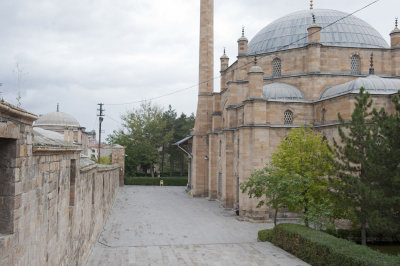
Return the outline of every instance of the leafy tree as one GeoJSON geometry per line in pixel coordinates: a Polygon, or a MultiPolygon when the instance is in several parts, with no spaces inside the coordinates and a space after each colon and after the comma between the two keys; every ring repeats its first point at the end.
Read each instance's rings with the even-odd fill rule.
{"type": "Polygon", "coordinates": [[[250,198],[256,198],[261,199],[258,204],[257,208],[261,207],[265,205],[272,207],[275,211],[274,216],[274,225],[276,225],[278,209],[289,206],[289,209],[293,209],[299,192],[298,188],[302,185],[297,182],[299,179],[294,175],[287,176],[278,171],[274,171],[274,169],[267,166],[263,169],[253,171],[248,181],[240,184],[240,187],[243,193],[247,191],[250,198]]]}
{"type": "Polygon", "coordinates": [[[127,156],[126,161],[126,169],[128,174],[135,174],[138,166],[144,169],[150,169],[152,175],[154,178],[154,166],[160,162],[160,157],[159,150],[161,146],[171,140],[172,136],[172,131],[166,131],[166,122],[163,118],[163,110],[157,106],[153,105],[149,102],[141,104],[139,108],[133,110],[122,116],[123,124],[121,129],[108,136],[107,141],[113,144],[117,143],[126,147],[126,152],[127,156]]]}
{"type": "Polygon", "coordinates": [[[296,175],[301,184],[300,188],[300,192],[297,196],[297,200],[294,204],[292,209],[298,211],[303,210],[303,218],[306,226],[309,226],[309,221],[315,221],[319,219],[319,215],[315,216],[315,210],[324,206],[329,208],[324,211],[332,213],[335,210],[328,210],[333,205],[325,203],[329,196],[328,192],[329,186],[329,182],[326,177],[331,176],[335,171],[332,149],[328,145],[321,134],[316,133],[310,128],[301,127],[292,129],[287,135],[287,138],[280,143],[277,150],[272,156],[272,165],[283,175],[296,175]]]}
{"type": "MultiPolygon", "coordinates": [[[[286,206],[290,210],[299,212],[303,211],[302,217],[306,225],[311,221],[315,224],[321,221],[321,210],[328,217],[334,214],[333,203],[330,199],[328,191],[329,187],[329,182],[326,177],[332,175],[335,170],[332,151],[325,140],[323,140],[322,135],[315,133],[312,129],[303,127],[299,128],[294,128],[287,134],[287,138],[282,140],[276,151],[272,155],[271,163],[272,169],[266,168],[253,174],[249,181],[241,184],[243,192],[250,188],[249,195],[259,198],[264,195],[268,200],[267,204],[273,207],[276,213],[279,207],[286,206]]],[[[260,201],[259,206],[265,204],[265,201],[260,201]]]]}
{"type": "Polygon", "coordinates": [[[399,203],[399,162],[400,148],[399,137],[400,121],[398,100],[394,100],[397,111],[395,115],[388,115],[382,108],[379,112],[371,109],[372,103],[370,96],[362,87],[356,98],[355,107],[351,117],[351,121],[346,121],[338,114],[339,120],[341,124],[338,129],[341,141],[340,145],[335,141],[339,170],[336,178],[332,180],[335,190],[343,208],[349,207],[355,214],[355,222],[360,223],[362,244],[366,246],[366,231],[367,225],[372,229],[376,228],[387,229],[396,225],[398,231],[399,203]]]}

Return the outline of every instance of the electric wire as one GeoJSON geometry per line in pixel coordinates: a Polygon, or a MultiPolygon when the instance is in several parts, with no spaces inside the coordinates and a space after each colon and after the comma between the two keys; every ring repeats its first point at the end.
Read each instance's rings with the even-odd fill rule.
{"type": "MultiPolygon", "coordinates": [[[[139,100],[130,102],[120,103],[116,103],[104,104],[110,106],[125,105],[129,105],[146,102],[158,99],[165,97],[185,91],[191,89],[195,88],[201,85],[215,80],[221,78],[221,75],[212,78],[191,86],[173,91],[172,92],[161,95],[143,100],[139,100]]],[[[323,27],[319,30],[296,40],[288,44],[282,46],[278,48],[275,52],[279,52],[288,47],[315,34],[316,34],[325,29],[363,10],[380,1],[381,0],[375,0],[351,13],[323,27]]],[[[251,61],[249,62],[225,72],[226,73],[230,73],[234,71],[239,70],[246,67],[251,64],[255,64],[255,61],[251,61]]],[[[266,54],[260,55],[254,54],[256,55],[248,55],[253,56],[258,60],[267,56],[266,54]]]]}

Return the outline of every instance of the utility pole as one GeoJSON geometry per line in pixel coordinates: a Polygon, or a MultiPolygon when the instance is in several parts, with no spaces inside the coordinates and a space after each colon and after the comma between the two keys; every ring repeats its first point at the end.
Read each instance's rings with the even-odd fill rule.
{"type": "Polygon", "coordinates": [[[101,157],[101,131],[102,131],[101,127],[103,120],[103,115],[104,117],[103,111],[104,113],[105,109],[103,109],[103,103],[99,103],[99,109],[97,109],[99,112],[100,113],[96,115],[99,117],[99,136],[98,153],[98,162],[100,165],[101,157]]]}

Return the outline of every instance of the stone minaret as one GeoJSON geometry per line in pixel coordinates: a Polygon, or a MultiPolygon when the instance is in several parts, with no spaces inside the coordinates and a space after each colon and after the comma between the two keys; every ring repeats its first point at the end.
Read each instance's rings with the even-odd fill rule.
{"type": "Polygon", "coordinates": [[[213,51],[214,47],[213,42],[213,9],[214,7],[213,0],[201,0],[200,27],[199,71],[199,89],[197,110],[194,131],[193,144],[193,148],[192,152],[193,156],[192,165],[192,194],[195,196],[208,196],[208,157],[209,153],[208,144],[208,134],[211,130],[212,112],[213,75],[213,51]]]}

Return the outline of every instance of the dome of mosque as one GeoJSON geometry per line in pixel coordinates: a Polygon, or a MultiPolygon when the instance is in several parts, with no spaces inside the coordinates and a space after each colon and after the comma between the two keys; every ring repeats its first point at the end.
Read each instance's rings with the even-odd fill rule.
{"type": "Polygon", "coordinates": [[[400,80],[396,79],[382,78],[375,75],[370,75],[364,78],[358,78],[349,82],[342,84],[337,85],[326,88],[322,93],[320,99],[325,99],[339,96],[352,93],[359,93],[361,87],[365,88],[365,91],[372,95],[375,94],[394,94],[400,90],[400,80]]]}
{"type": "Polygon", "coordinates": [[[274,82],[276,83],[267,84],[263,86],[263,97],[269,100],[279,100],[283,101],[288,100],[302,100],[304,99],[304,95],[301,91],[300,89],[295,86],[286,83],[274,82]]]}
{"type": "Polygon", "coordinates": [[[72,116],[66,113],[62,112],[52,112],[41,116],[36,122],[35,120],[34,126],[56,126],[75,127],[80,127],[80,125],[78,121],[72,116]]]}
{"type": "Polygon", "coordinates": [[[354,16],[340,11],[324,9],[314,9],[312,10],[305,10],[292,13],[277,20],[268,25],[256,34],[254,38],[250,41],[248,51],[249,55],[266,53],[302,47],[308,45],[308,33],[307,28],[314,23],[312,16],[314,14],[316,20],[316,24],[322,27],[321,32],[321,44],[328,46],[350,47],[361,48],[388,48],[389,46],[383,38],[374,28],[364,21],[354,16]]]}

